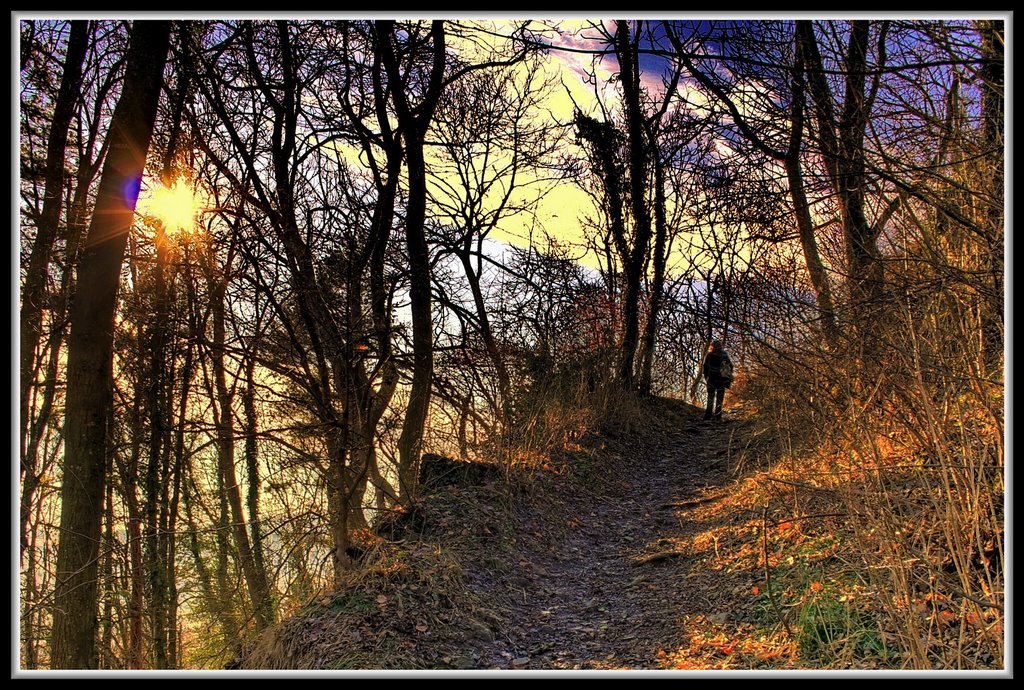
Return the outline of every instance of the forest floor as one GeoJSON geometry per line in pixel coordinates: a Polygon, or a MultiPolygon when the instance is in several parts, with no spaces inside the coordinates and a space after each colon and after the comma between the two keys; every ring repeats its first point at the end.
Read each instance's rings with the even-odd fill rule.
{"type": "Polygon", "coordinates": [[[320,596],[249,648],[240,665],[245,668],[366,669],[749,669],[820,668],[812,640],[794,638],[777,599],[786,594],[792,608],[819,593],[815,572],[835,559],[827,533],[799,535],[799,543],[811,545],[801,561],[784,554],[787,522],[764,517],[765,485],[743,466],[752,442],[752,427],[739,410],[723,421],[703,422],[699,410],[678,401],[656,400],[640,415],[642,431],[625,427],[584,436],[532,469],[483,484],[447,487],[432,494],[386,536],[367,537],[368,565],[339,591],[320,596]],[[789,572],[787,583],[772,582],[765,556],[779,578],[789,572]]]}
{"type": "Polygon", "coordinates": [[[774,659],[784,642],[762,625],[753,625],[758,618],[757,584],[762,576],[748,568],[733,568],[724,562],[715,535],[725,529],[746,528],[750,515],[720,510],[733,491],[729,456],[743,431],[743,422],[737,419],[715,422],[702,422],[698,411],[675,417],[681,423],[640,444],[612,440],[603,477],[562,483],[556,488],[561,501],[540,501],[526,521],[532,528],[557,530],[561,537],[552,550],[550,539],[522,542],[519,565],[526,577],[518,597],[511,597],[506,606],[508,624],[492,643],[475,650],[475,665],[479,668],[568,669],[635,669],[735,667],[744,650],[758,648],[765,660],[774,659]],[[569,529],[558,530],[559,520],[569,529]]]}

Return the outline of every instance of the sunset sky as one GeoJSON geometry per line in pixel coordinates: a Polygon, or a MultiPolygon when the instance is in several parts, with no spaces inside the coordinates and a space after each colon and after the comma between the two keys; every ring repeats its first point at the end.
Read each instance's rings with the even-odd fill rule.
{"type": "MultiPolygon", "coordinates": [[[[600,100],[610,112],[616,108],[618,95],[613,79],[617,66],[614,55],[600,54],[608,49],[594,23],[607,20],[587,20],[579,18],[566,20],[543,19],[532,22],[530,28],[540,34],[554,48],[546,53],[540,78],[550,78],[555,84],[537,116],[569,127],[576,108],[601,120],[600,100]],[[595,89],[591,75],[596,76],[597,94],[595,89]]],[[[582,243],[585,239],[580,219],[595,214],[592,200],[581,188],[569,182],[547,183],[525,187],[519,197],[533,197],[541,189],[546,190],[537,208],[536,218],[523,214],[504,218],[489,239],[526,247],[530,241],[531,229],[538,228],[567,243],[582,243]]],[[[144,183],[137,210],[142,215],[154,215],[169,220],[172,225],[193,214],[192,204],[203,206],[201,190],[194,199],[180,184],[169,191],[154,181],[144,183]]],[[[477,46],[450,34],[447,40],[449,49],[472,59],[473,53],[496,47],[518,22],[511,20],[488,20],[480,21],[481,32],[472,37],[477,46]]],[[[645,55],[641,60],[645,87],[654,94],[662,91],[661,71],[665,62],[660,58],[645,55]]],[[[565,145],[575,150],[575,136],[570,132],[565,139],[565,145]]],[[[357,158],[358,150],[351,146],[347,154],[357,158]]],[[[337,144],[344,150],[348,145],[337,144]]]]}
{"type": "MultiPolygon", "coordinates": [[[[551,46],[542,59],[542,69],[535,79],[550,79],[554,85],[536,114],[539,120],[566,126],[563,153],[578,154],[571,122],[576,108],[598,119],[604,119],[602,108],[612,115],[617,110],[618,90],[615,80],[618,64],[600,30],[602,23],[609,34],[614,31],[611,18],[598,19],[545,17],[530,20],[528,28],[539,41],[551,46]]],[[[543,190],[535,215],[522,213],[504,217],[488,239],[525,248],[541,230],[566,244],[579,245],[586,241],[583,218],[597,216],[592,198],[571,181],[547,182],[523,186],[513,201],[535,198],[543,190]]],[[[487,53],[506,45],[506,38],[523,20],[520,15],[513,18],[486,18],[476,21],[469,17],[451,16],[470,29],[463,38],[450,31],[446,39],[448,49],[471,61],[488,59],[487,53]]],[[[138,204],[139,215],[175,216],[172,225],[195,212],[189,205],[204,206],[202,189],[193,198],[180,185],[173,194],[160,190],[160,184],[146,180],[138,204]]],[[[641,79],[648,94],[661,97],[669,68],[666,58],[650,55],[640,55],[641,79]]],[[[700,102],[701,96],[690,90],[685,81],[677,85],[676,92],[683,91],[690,102],[700,102]]],[[[346,143],[331,143],[354,160],[359,156],[358,148],[346,143]]],[[[224,15],[197,16],[193,18],[256,18],[228,13],[224,15]]],[[[595,257],[586,256],[581,262],[596,268],[595,257]]],[[[528,177],[525,172],[520,172],[520,181],[528,177]]],[[[524,74],[528,71],[524,65],[518,69],[524,74]]],[[[278,18],[271,15],[258,15],[264,18],[278,18]]]]}

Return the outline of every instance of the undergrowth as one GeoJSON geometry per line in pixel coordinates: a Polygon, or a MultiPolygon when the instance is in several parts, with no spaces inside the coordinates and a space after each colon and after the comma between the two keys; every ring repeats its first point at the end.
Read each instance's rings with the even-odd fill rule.
{"type": "Polygon", "coordinates": [[[805,350],[787,357],[776,351],[761,351],[758,369],[741,394],[757,412],[751,444],[740,453],[735,465],[753,473],[758,488],[751,507],[761,508],[768,536],[762,565],[777,582],[775,617],[787,626],[800,659],[829,668],[1002,669],[1004,639],[1002,364],[969,343],[951,343],[945,333],[925,334],[932,315],[903,315],[902,329],[875,334],[880,340],[873,350],[862,346],[845,353],[805,350]],[[815,560],[830,560],[831,566],[819,570],[815,560]]]}
{"type": "Polygon", "coordinates": [[[389,528],[387,539],[367,532],[360,536],[366,551],[361,566],[351,570],[333,591],[321,593],[286,621],[265,633],[246,650],[242,665],[247,668],[286,669],[386,669],[465,668],[473,663],[466,655],[473,639],[492,636],[500,618],[500,602],[484,601],[469,588],[469,579],[507,568],[511,545],[506,526],[515,518],[507,512],[507,494],[499,487],[474,487],[472,497],[467,489],[452,487],[426,499],[415,509],[421,513],[414,519],[397,519],[389,528]],[[477,562],[479,556],[486,552],[487,558],[477,562]]]}
{"type": "Polygon", "coordinates": [[[249,668],[356,669],[466,668],[475,665],[474,649],[500,635],[508,603],[500,597],[482,600],[479,591],[518,592],[526,585],[517,566],[517,541],[558,539],[558,529],[535,530],[518,514],[522,496],[551,490],[551,482],[537,482],[538,478],[555,479],[598,490],[615,475],[609,472],[610,447],[617,439],[654,432],[643,400],[635,396],[613,395],[610,382],[589,380],[573,373],[543,378],[523,392],[510,433],[477,449],[477,458],[504,467],[502,478],[480,485],[454,485],[429,493],[374,527],[355,535],[363,559],[332,591],[320,593],[287,620],[263,634],[245,649],[240,665],[249,668]]]}

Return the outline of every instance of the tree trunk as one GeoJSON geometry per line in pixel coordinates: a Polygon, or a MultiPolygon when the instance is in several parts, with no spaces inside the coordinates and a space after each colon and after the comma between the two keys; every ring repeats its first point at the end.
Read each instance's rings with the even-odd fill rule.
{"type": "Polygon", "coordinates": [[[110,148],[99,187],[96,206],[78,271],[78,286],[89,285],[89,290],[78,290],[72,307],[68,354],[64,470],[61,497],[61,537],[58,549],[53,621],[52,669],[97,668],[97,592],[98,558],[107,460],[106,455],[107,423],[112,400],[112,348],[116,299],[123,257],[154,124],[171,28],[170,21],[136,21],[132,29],[123,90],[110,122],[110,148]]]}
{"type": "Polygon", "coordinates": [[[26,533],[27,538],[26,547],[23,551],[25,555],[24,568],[22,572],[21,609],[21,667],[30,670],[38,668],[39,660],[39,648],[41,640],[37,639],[36,619],[37,615],[34,611],[37,605],[39,592],[36,584],[38,575],[37,568],[37,554],[35,546],[38,534],[38,520],[26,533]]]}
{"type": "Polygon", "coordinates": [[[647,143],[644,136],[642,111],[640,102],[641,92],[639,63],[629,34],[628,21],[618,21],[616,32],[616,53],[619,59],[620,75],[626,112],[630,175],[630,191],[633,220],[633,242],[627,257],[623,257],[626,287],[623,311],[625,321],[619,375],[620,382],[625,389],[633,389],[635,377],[634,365],[639,339],[639,308],[644,269],[646,265],[651,236],[651,222],[647,204],[647,143]]]}
{"type": "MultiPolygon", "coordinates": [[[[59,217],[64,193],[65,153],[71,123],[80,88],[83,64],[87,48],[88,21],[72,21],[62,78],[54,108],[53,118],[48,138],[43,203],[22,289],[22,304],[20,316],[20,385],[21,515],[20,543],[22,554],[28,539],[26,529],[34,495],[39,483],[38,444],[53,402],[56,372],[48,371],[37,427],[30,432],[35,380],[37,369],[36,354],[42,334],[42,315],[46,298],[46,279],[54,244],[58,236],[59,217]]],[[[56,370],[59,339],[55,333],[52,337],[50,367],[56,370]]]]}
{"type": "MultiPolygon", "coordinates": [[[[255,403],[255,378],[254,374],[255,360],[252,356],[245,361],[246,385],[242,395],[245,442],[244,447],[248,485],[247,506],[249,511],[250,535],[255,570],[259,573],[267,573],[263,549],[259,512],[260,494],[260,479],[258,463],[258,445],[257,440],[258,422],[255,403]]],[[[272,621],[274,616],[273,602],[269,601],[270,587],[268,582],[267,589],[269,611],[272,621]]]]}
{"type": "Polygon", "coordinates": [[[413,375],[409,402],[399,442],[400,461],[399,476],[399,492],[404,502],[413,499],[417,492],[419,458],[421,453],[423,432],[429,408],[433,369],[433,327],[431,309],[429,251],[424,234],[426,175],[422,140],[410,141],[414,136],[406,140],[409,187],[409,197],[406,221],[406,237],[411,279],[410,292],[413,327],[413,375]]]}
{"type": "Polygon", "coordinates": [[[220,592],[214,589],[212,577],[198,537],[199,529],[194,516],[193,505],[193,495],[199,494],[191,474],[191,462],[187,460],[183,469],[183,499],[188,536],[188,545],[196,571],[200,592],[210,613],[220,625],[222,637],[226,640],[232,640],[237,632],[233,623],[225,611],[229,603],[220,597],[220,592]]]}
{"type": "MultiPolygon", "coordinates": [[[[472,267],[471,254],[467,251],[457,251],[470,287],[479,322],[480,334],[483,341],[488,355],[494,367],[499,389],[500,400],[493,411],[498,419],[500,427],[503,431],[508,420],[511,389],[511,383],[507,368],[498,343],[493,333],[488,315],[480,280],[480,276],[472,267]]],[[[479,246],[477,251],[483,251],[479,246]]]]}
{"type": "Polygon", "coordinates": [[[981,36],[981,50],[985,63],[980,72],[984,80],[982,103],[982,140],[985,154],[990,166],[992,200],[985,208],[985,224],[989,240],[987,268],[990,274],[991,290],[990,303],[983,316],[982,326],[985,363],[990,370],[1001,366],[1004,346],[1004,299],[1005,251],[1004,208],[1005,166],[1004,111],[1005,66],[1004,59],[1005,40],[1003,23],[998,21],[980,21],[977,26],[981,36]]]}
{"type": "MultiPolygon", "coordinates": [[[[168,451],[172,455],[173,465],[167,468],[171,493],[168,503],[164,550],[169,575],[167,584],[168,618],[170,626],[168,630],[168,657],[172,668],[178,668],[180,664],[178,614],[179,609],[177,571],[177,530],[182,488],[185,448],[184,438],[191,381],[193,358],[193,344],[188,342],[184,358],[179,397],[179,414],[174,437],[174,441],[168,451]]],[[[168,417],[172,417],[173,413],[169,404],[168,417]]]]}
{"type": "Polygon", "coordinates": [[[426,166],[424,156],[425,136],[443,86],[442,80],[446,56],[443,21],[434,21],[431,28],[433,61],[423,97],[418,105],[413,109],[404,88],[392,37],[394,21],[380,21],[375,27],[405,148],[408,178],[408,197],[406,213],[406,237],[410,274],[410,293],[413,330],[413,376],[408,405],[399,442],[399,490],[401,499],[407,502],[413,500],[417,493],[419,459],[421,454],[423,432],[429,409],[433,375],[433,326],[431,308],[431,285],[429,249],[425,235],[426,201],[426,166]]]}
{"type": "Polygon", "coordinates": [[[666,262],[667,264],[667,237],[668,233],[665,204],[664,175],[664,164],[655,145],[653,158],[655,193],[655,221],[654,272],[650,290],[650,300],[647,323],[645,327],[640,385],[640,391],[646,395],[651,394],[653,383],[653,364],[657,340],[658,322],[664,289],[666,262]]]}
{"type": "Polygon", "coordinates": [[[803,68],[804,62],[798,49],[792,85],[791,126],[789,144],[783,161],[786,173],[806,266],[811,283],[816,295],[821,321],[821,331],[825,340],[833,349],[838,346],[839,335],[829,279],[820,256],[815,235],[815,229],[806,195],[802,168],[800,160],[804,127],[804,101],[805,97],[803,68]]]}
{"type": "Polygon", "coordinates": [[[145,479],[145,491],[144,560],[146,573],[152,661],[154,667],[161,670],[170,668],[167,656],[168,603],[167,599],[168,565],[164,557],[161,513],[164,509],[163,488],[167,479],[163,469],[163,456],[167,442],[168,426],[165,421],[167,365],[166,350],[168,311],[167,281],[165,271],[168,260],[167,238],[162,229],[156,236],[157,259],[154,268],[154,312],[149,325],[149,338],[146,344],[149,351],[149,368],[144,376],[146,420],[145,426],[149,429],[148,458],[145,479]]]}
{"type": "Polygon", "coordinates": [[[867,334],[874,326],[872,316],[884,293],[883,268],[877,245],[877,230],[868,223],[865,213],[866,173],[863,141],[871,107],[871,100],[865,93],[868,43],[870,23],[862,20],[852,22],[845,58],[845,90],[842,116],[837,118],[830,88],[827,81],[811,20],[799,20],[797,24],[798,48],[806,68],[809,89],[814,103],[822,152],[832,185],[838,195],[846,249],[848,279],[854,323],[861,335],[867,334]]]}
{"type": "MultiPolygon", "coordinates": [[[[137,493],[143,439],[140,433],[131,435],[131,446],[126,463],[120,467],[120,485],[127,515],[125,517],[126,545],[125,568],[128,580],[127,622],[122,644],[124,649],[124,667],[130,669],[141,669],[144,663],[143,623],[145,612],[145,569],[143,565],[142,536],[142,525],[143,519],[137,493]]],[[[134,403],[126,421],[132,428],[141,426],[141,414],[142,394],[136,394],[134,403]]]]}
{"type": "Polygon", "coordinates": [[[256,567],[248,532],[234,460],[234,442],[235,438],[232,397],[227,384],[227,374],[224,359],[225,335],[225,295],[227,280],[214,278],[212,274],[207,277],[210,282],[210,293],[213,327],[213,339],[210,356],[213,364],[216,400],[215,418],[217,426],[219,470],[231,517],[231,531],[238,557],[251,601],[257,629],[262,630],[274,623],[273,610],[266,574],[256,567]]]}
{"type": "Polygon", "coordinates": [[[77,20],[72,21],[62,77],[54,109],[47,145],[43,206],[37,222],[37,234],[30,254],[22,291],[22,305],[20,317],[21,371],[21,447],[23,455],[22,476],[33,475],[35,468],[25,466],[26,457],[25,450],[29,419],[28,412],[32,385],[35,379],[35,353],[41,336],[47,271],[58,232],[59,217],[65,190],[65,151],[72,119],[79,94],[84,60],[88,44],[88,21],[77,20]]]}
{"type": "Polygon", "coordinates": [[[369,481],[376,487],[376,507],[383,510],[386,496],[395,497],[378,470],[375,448],[377,426],[392,398],[399,379],[398,365],[392,351],[393,323],[389,301],[391,295],[385,276],[387,252],[395,215],[395,207],[404,153],[400,137],[393,128],[388,111],[382,54],[378,50],[374,56],[371,72],[379,134],[372,133],[347,101],[343,101],[370,165],[377,194],[373,209],[369,235],[361,250],[356,245],[350,248],[346,274],[348,297],[346,347],[347,352],[345,393],[347,427],[349,434],[351,473],[356,479],[350,493],[361,500],[350,505],[347,528],[367,523],[361,503],[369,481]],[[371,325],[368,332],[363,325],[363,293],[367,268],[369,275],[369,292],[371,325]],[[367,369],[367,356],[376,356],[380,384],[375,390],[367,369]],[[379,166],[375,152],[377,146],[384,148],[385,158],[383,169],[379,166]]]}
{"type": "Polygon", "coordinates": [[[114,601],[117,597],[117,587],[115,582],[114,563],[117,550],[115,546],[113,504],[113,485],[111,481],[106,488],[104,540],[105,550],[101,577],[104,583],[103,607],[101,617],[101,635],[99,663],[100,667],[106,669],[116,668],[113,647],[113,619],[114,601]]]}
{"type": "Polygon", "coordinates": [[[216,592],[213,600],[217,602],[217,607],[222,616],[225,632],[225,644],[237,646],[242,629],[240,606],[235,597],[236,588],[232,584],[233,579],[230,572],[230,535],[231,527],[226,487],[222,472],[217,472],[217,481],[218,514],[215,526],[216,538],[216,563],[215,576],[216,592]]]}

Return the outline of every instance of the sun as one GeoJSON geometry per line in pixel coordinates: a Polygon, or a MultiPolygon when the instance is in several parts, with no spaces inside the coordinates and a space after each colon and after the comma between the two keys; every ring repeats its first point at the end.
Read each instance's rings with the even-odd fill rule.
{"type": "Polygon", "coordinates": [[[178,178],[170,186],[160,183],[153,185],[140,196],[138,206],[141,215],[158,220],[163,226],[164,231],[170,234],[186,232],[191,230],[201,209],[193,186],[186,178],[178,178]]]}

